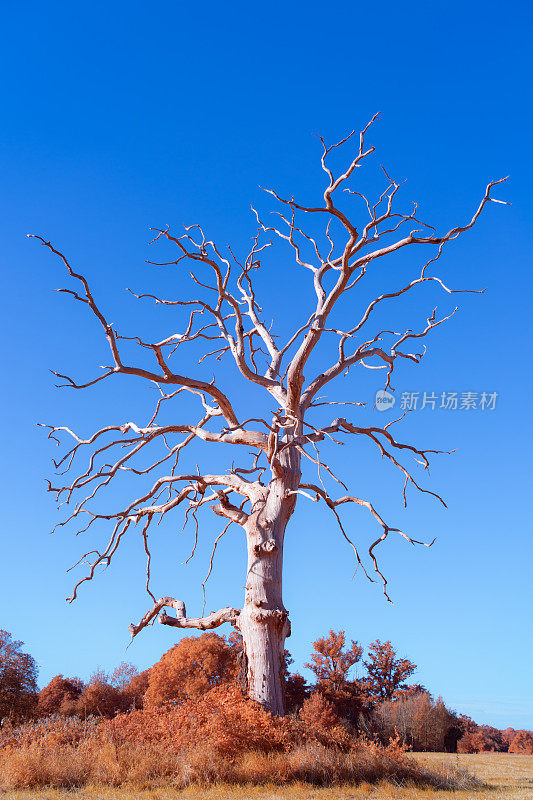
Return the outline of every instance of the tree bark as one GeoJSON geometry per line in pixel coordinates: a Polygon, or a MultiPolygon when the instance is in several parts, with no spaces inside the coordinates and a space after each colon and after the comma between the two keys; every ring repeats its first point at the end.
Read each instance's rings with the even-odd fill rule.
{"type": "Polygon", "coordinates": [[[244,606],[239,615],[237,625],[242,635],[247,669],[247,687],[249,696],[274,715],[284,715],[283,694],[283,659],[285,640],[290,634],[290,624],[282,596],[282,576],[284,535],[287,524],[294,510],[296,494],[290,494],[298,485],[301,476],[299,456],[284,454],[280,460],[278,477],[274,478],[268,488],[268,493],[259,510],[251,513],[246,524],[248,562],[244,606]]]}

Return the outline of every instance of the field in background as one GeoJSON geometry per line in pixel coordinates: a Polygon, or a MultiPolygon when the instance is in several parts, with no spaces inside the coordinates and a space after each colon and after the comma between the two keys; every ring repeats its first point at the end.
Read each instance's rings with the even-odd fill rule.
{"type": "Polygon", "coordinates": [[[489,785],[496,784],[500,786],[515,786],[521,783],[525,788],[529,788],[533,798],[533,755],[500,753],[454,754],[428,753],[417,753],[411,755],[429,766],[433,766],[437,763],[452,763],[460,768],[468,770],[478,778],[489,785]]]}
{"type": "Polygon", "coordinates": [[[365,800],[370,797],[379,800],[533,800],[533,755],[511,755],[504,753],[491,753],[464,755],[429,753],[419,753],[410,755],[432,767],[458,767],[469,771],[486,784],[487,788],[477,791],[463,791],[447,792],[400,787],[383,784],[377,786],[362,784],[356,787],[313,788],[300,783],[285,787],[273,786],[240,787],[232,786],[220,786],[204,789],[193,787],[179,791],[163,789],[143,790],[94,787],[71,791],[59,790],[21,791],[0,793],[1,800],[365,800]]]}

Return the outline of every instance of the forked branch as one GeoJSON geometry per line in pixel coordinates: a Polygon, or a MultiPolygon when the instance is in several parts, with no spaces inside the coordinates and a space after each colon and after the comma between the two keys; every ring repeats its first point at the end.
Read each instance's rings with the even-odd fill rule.
{"type": "Polygon", "coordinates": [[[367,508],[370,513],[382,528],[384,532],[368,547],[368,552],[373,564],[374,571],[381,580],[385,597],[389,602],[393,602],[386,591],[388,581],[380,570],[374,549],[388,537],[389,533],[396,533],[414,545],[418,544],[427,547],[431,547],[436,539],[428,543],[414,539],[398,528],[388,525],[378,513],[370,501],[351,495],[346,495],[335,500],[323,489],[314,484],[301,483],[299,491],[310,499],[316,501],[322,498],[335,516],[343,536],[351,546],[355,554],[358,566],[361,566],[367,578],[372,581],[363,564],[356,546],[347,534],[337,510],[338,506],[351,503],[367,508]],[[315,493],[315,497],[308,494],[309,490],[315,493]]]}

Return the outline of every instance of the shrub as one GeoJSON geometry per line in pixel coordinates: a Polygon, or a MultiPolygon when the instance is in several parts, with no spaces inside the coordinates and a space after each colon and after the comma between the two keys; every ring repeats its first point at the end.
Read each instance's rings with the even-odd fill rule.
{"type": "Polygon", "coordinates": [[[300,720],[311,729],[319,731],[327,731],[339,725],[340,720],[334,709],[332,703],[325,699],[323,695],[319,692],[314,692],[309,698],[305,700],[299,715],[300,720]]]}
{"type": "Polygon", "coordinates": [[[236,648],[229,645],[223,636],[210,632],[197,637],[186,637],[173,647],[149,670],[148,685],[143,701],[147,707],[157,707],[169,701],[183,702],[189,698],[198,698],[214,687],[225,684],[233,680],[237,672],[236,648]]]}
{"type": "Polygon", "coordinates": [[[148,745],[165,740],[170,750],[175,753],[187,748],[197,740],[208,749],[221,755],[231,756],[245,749],[270,751],[280,749],[290,740],[283,721],[268,714],[261,706],[245,697],[236,685],[230,684],[212,689],[203,696],[176,704],[146,709],[118,715],[115,719],[102,723],[101,734],[118,737],[122,741],[148,745]]]}
{"type": "Polygon", "coordinates": [[[310,691],[305,678],[298,673],[286,675],[284,687],[284,703],[286,713],[295,713],[301,708],[304,702],[309,695],[310,691]]]}
{"type": "Polygon", "coordinates": [[[245,751],[229,757],[198,744],[178,753],[169,752],[164,741],[147,747],[139,744],[124,746],[89,738],[77,746],[66,744],[54,748],[32,744],[0,750],[0,790],[33,789],[44,787],[70,788],[91,784],[117,786],[128,785],[143,789],[159,786],[182,788],[191,785],[205,786],[216,783],[237,784],[281,784],[298,781],[316,785],[373,783],[388,781],[394,784],[412,784],[442,789],[467,788],[477,785],[472,778],[451,769],[446,772],[431,770],[410,759],[367,743],[347,752],[325,746],[316,741],[298,744],[278,752],[245,751]]]}

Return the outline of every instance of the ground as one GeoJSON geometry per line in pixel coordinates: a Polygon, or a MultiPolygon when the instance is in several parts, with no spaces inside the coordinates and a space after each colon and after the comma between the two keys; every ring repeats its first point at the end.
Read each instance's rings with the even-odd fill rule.
{"type": "Polygon", "coordinates": [[[464,791],[446,792],[397,787],[364,784],[356,787],[313,788],[300,784],[283,787],[230,787],[220,786],[206,790],[195,787],[180,791],[165,789],[144,790],[114,789],[95,787],[70,791],[57,790],[25,791],[0,793],[1,800],[368,800],[443,800],[533,800],[533,756],[496,753],[465,755],[429,753],[421,753],[410,756],[423,760],[430,766],[454,766],[472,773],[487,786],[477,791],[464,791]]]}

